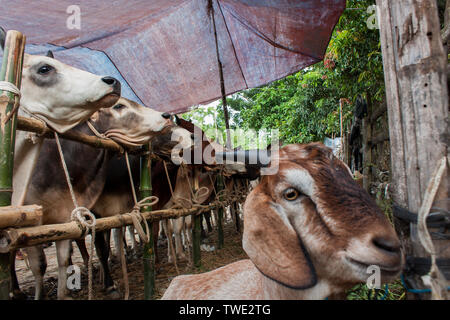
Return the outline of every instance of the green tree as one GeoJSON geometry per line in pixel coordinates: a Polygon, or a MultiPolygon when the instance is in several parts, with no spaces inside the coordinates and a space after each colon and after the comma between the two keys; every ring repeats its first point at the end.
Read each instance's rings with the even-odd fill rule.
{"type": "MultiPolygon", "coordinates": [[[[295,74],[261,87],[243,91],[227,98],[231,117],[231,127],[236,128],[262,130],[279,129],[281,137],[284,143],[305,143],[313,141],[323,141],[325,136],[340,135],[340,100],[344,99],[343,120],[346,124],[352,117],[353,102],[359,94],[370,98],[374,104],[382,101],[384,94],[384,82],[382,58],[378,30],[368,28],[367,22],[376,12],[367,10],[370,6],[375,4],[375,0],[348,0],[347,9],[342,16],[332,35],[324,60],[295,74]]],[[[215,109],[217,124],[219,128],[224,128],[224,123],[221,103],[215,109]]],[[[203,111],[199,111],[200,117],[204,117],[203,111]]]]}

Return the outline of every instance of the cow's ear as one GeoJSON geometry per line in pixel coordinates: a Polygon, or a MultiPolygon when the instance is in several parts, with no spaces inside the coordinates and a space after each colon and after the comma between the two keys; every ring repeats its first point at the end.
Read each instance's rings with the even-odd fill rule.
{"type": "Polygon", "coordinates": [[[6,37],[6,33],[4,29],[1,26],[0,29],[0,46],[3,52],[4,49],[6,37]]]}
{"type": "Polygon", "coordinates": [[[49,49],[46,55],[47,57],[54,58],[53,52],[50,50],[49,49]]]}

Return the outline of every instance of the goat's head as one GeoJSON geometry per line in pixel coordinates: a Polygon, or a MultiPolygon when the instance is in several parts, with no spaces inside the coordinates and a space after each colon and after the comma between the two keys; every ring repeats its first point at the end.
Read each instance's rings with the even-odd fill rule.
{"type": "Polygon", "coordinates": [[[366,281],[368,277],[367,268],[371,265],[377,265],[381,271],[381,281],[385,282],[394,278],[401,271],[403,260],[399,241],[393,228],[388,220],[368,194],[354,181],[347,166],[333,155],[331,150],[319,143],[303,145],[288,145],[279,151],[279,171],[277,175],[263,176],[260,183],[248,196],[244,208],[244,224],[243,247],[258,269],[266,276],[288,287],[300,289],[304,289],[314,286],[319,278],[341,288],[349,288],[355,284],[366,281]]]}

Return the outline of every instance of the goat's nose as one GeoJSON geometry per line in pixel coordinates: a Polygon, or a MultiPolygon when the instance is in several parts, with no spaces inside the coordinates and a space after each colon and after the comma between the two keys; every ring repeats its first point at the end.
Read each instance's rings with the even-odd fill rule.
{"type": "Polygon", "coordinates": [[[101,79],[101,80],[108,85],[112,87],[113,87],[113,92],[119,95],[121,94],[121,83],[116,78],[108,76],[106,76],[101,79]]]}
{"type": "Polygon", "coordinates": [[[171,114],[165,112],[164,114],[163,112],[161,116],[165,119],[170,119],[171,118],[171,114]]]}
{"type": "Polygon", "coordinates": [[[401,250],[400,249],[400,244],[398,240],[398,239],[389,238],[383,237],[376,237],[372,239],[372,241],[373,245],[378,249],[383,251],[385,253],[391,255],[400,255],[401,250]]]}

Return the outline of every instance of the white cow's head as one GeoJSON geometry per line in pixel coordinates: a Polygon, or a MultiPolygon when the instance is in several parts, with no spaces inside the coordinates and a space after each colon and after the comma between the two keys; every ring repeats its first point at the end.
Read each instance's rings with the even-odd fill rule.
{"type": "MultiPolygon", "coordinates": [[[[112,106],[120,97],[121,89],[120,82],[114,78],[110,77],[99,76],[67,65],[53,58],[53,54],[49,52],[46,56],[40,56],[25,54],[23,66],[21,89],[21,108],[42,119],[51,127],[59,132],[63,132],[86,120],[96,111],[100,108],[112,106]]],[[[4,48],[4,32],[0,31],[0,47],[4,48]]]]}
{"type": "Polygon", "coordinates": [[[151,139],[157,135],[167,133],[171,130],[167,129],[175,126],[171,119],[171,114],[159,112],[149,108],[145,107],[133,101],[121,97],[111,108],[102,108],[91,117],[91,122],[98,131],[105,134],[108,137],[128,147],[137,147],[148,143],[151,139]]]}

